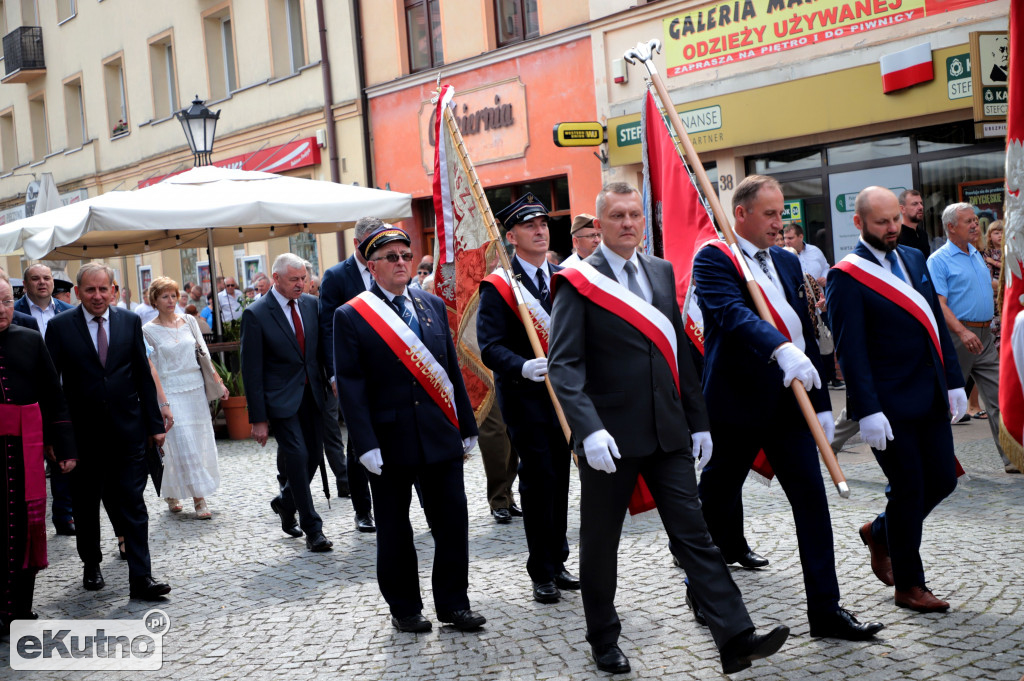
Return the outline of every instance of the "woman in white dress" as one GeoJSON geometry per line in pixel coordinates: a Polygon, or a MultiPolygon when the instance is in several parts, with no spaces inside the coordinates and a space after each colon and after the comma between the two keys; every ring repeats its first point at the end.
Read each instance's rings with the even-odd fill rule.
{"type": "MultiPolygon", "coordinates": [[[[156,368],[174,419],[173,428],[169,429],[164,446],[164,467],[161,491],[172,513],[182,511],[181,498],[193,497],[197,519],[210,519],[211,513],[205,498],[220,486],[216,444],[201,370],[197,361],[195,348],[197,341],[204,352],[209,352],[195,322],[190,316],[178,314],[176,308],[179,295],[178,284],[166,276],[153,281],[148,291],[148,301],[158,312],[158,317],[142,327],[145,337],[154,350],[149,359],[156,368]]],[[[228,390],[221,384],[224,399],[229,396],[228,390]]]]}

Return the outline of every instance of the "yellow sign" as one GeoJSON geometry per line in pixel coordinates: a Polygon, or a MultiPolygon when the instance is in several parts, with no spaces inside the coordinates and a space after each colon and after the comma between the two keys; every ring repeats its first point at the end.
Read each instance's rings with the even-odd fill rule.
{"type": "Polygon", "coordinates": [[[599,146],[604,143],[605,127],[600,122],[565,122],[556,124],[553,129],[554,144],[559,147],[599,146]]]}
{"type": "Polygon", "coordinates": [[[802,47],[833,39],[858,35],[876,29],[895,26],[943,12],[993,1],[989,0],[814,0],[721,0],[663,19],[665,56],[668,76],[675,76],[802,47]]]}

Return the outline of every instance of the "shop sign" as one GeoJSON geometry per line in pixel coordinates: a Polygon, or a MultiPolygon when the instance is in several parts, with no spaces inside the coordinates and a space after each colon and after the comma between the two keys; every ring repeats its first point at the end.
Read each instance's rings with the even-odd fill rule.
{"type": "Polygon", "coordinates": [[[991,122],[975,123],[975,135],[979,138],[998,138],[1007,136],[1007,121],[991,122]]]}
{"type": "Polygon", "coordinates": [[[856,197],[861,190],[872,185],[887,187],[896,195],[913,185],[911,164],[903,164],[841,173],[831,173],[828,178],[830,194],[833,253],[836,263],[851,252],[857,245],[860,234],[853,221],[856,197]]]}
{"type": "Polygon", "coordinates": [[[948,56],[945,61],[946,67],[947,86],[948,100],[954,100],[971,97],[973,93],[970,53],[948,56]]]}
{"type": "Polygon", "coordinates": [[[795,222],[801,222],[803,219],[803,207],[804,201],[800,199],[784,201],[781,217],[784,224],[789,224],[795,222]]]}
{"type": "Polygon", "coordinates": [[[566,122],[555,124],[553,131],[554,144],[559,147],[599,146],[605,142],[605,128],[600,122],[566,122]]]}
{"type": "Polygon", "coordinates": [[[1009,48],[1008,32],[1004,31],[970,32],[970,46],[972,62],[978,67],[972,75],[974,98],[974,121],[1006,120],[1008,111],[1008,96],[1007,87],[1009,48]]]}
{"type": "MultiPolygon", "coordinates": [[[[517,78],[487,85],[470,90],[456,91],[454,99],[455,119],[474,166],[525,156],[529,143],[525,90],[525,85],[517,78]]],[[[436,104],[426,100],[421,105],[418,117],[421,141],[421,160],[427,174],[432,176],[434,159],[436,104]]]]}
{"type": "MultiPolygon", "coordinates": [[[[278,173],[320,163],[320,150],[315,137],[310,137],[288,143],[216,161],[211,164],[217,167],[257,171],[271,173],[278,173]]],[[[140,182],[137,187],[141,188],[155,184],[178,173],[172,173],[149,178],[140,182]]]]}
{"type": "Polygon", "coordinates": [[[873,30],[897,26],[935,14],[996,1],[992,0],[730,0],[710,3],[663,19],[666,72],[671,77],[803,47],[834,39],[859,35],[873,30]]]}
{"type": "Polygon", "coordinates": [[[958,184],[959,201],[970,204],[978,216],[982,229],[986,229],[991,221],[1003,219],[1003,207],[1005,199],[1005,178],[964,182],[958,184]]]}
{"type": "MultiPolygon", "coordinates": [[[[697,141],[692,138],[695,134],[722,129],[722,110],[720,106],[715,105],[684,111],[677,112],[681,121],[692,142],[697,145],[697,141]]],[[[642,140],[642,132],[639,120],[621,124],[615,127],[617,140],[620,147],[640,144],[642,140]]]]}

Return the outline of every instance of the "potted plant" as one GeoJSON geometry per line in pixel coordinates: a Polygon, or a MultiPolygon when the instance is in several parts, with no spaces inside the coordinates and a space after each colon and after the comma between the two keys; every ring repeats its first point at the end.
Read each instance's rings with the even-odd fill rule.
{"type": "Polygon", "coordinates": [[[220,405],[224,411],[229,437],[233,440],[240,440],[247,439],[251,434],[251,427],[248,421],[247,404],[241,372],[237,371],[231,371],[222,363],[215,361],[213,363],[220,377],[230,394],[227,399],[221,400],[220,405]]]}

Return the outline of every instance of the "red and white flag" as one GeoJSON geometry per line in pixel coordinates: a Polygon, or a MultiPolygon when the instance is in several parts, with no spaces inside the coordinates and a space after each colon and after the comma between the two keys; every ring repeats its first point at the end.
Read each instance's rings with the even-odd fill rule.
{"type": "Polygon", "coordinates": [[[1003,274],[1007,286],[1004,292],[1001,325],[1003,341],[1000,346],[999,404],[1000,412],[1000,442],[1004,451],[1020,470],[1024,470],[1024,393],[1020,372],[1024,365],[1024,350],[1017,341],[1021,335],[1014,327],[1024,306],[1021,299],[1024,294],[1024,87],[1015,87],[1011,84],[1024,82],[1024,8],[1020,2],[1011,2],[1010,7],[1009,32],[1009,56],[1007,138],[1005,170],[1006,184],[1003,274]]]}
{"type": "Polygon", "coordinates": [[[887,93],[906,88],[919,83],[928,82],[934,79],[934,71],[930,43],[923,43],[895,53],[883,55],[880,59],[883,93],[887,93]]]}
{"type": "Polygon", "coordinates": [[[644,195],[648,234],[645,239],[645,251],[651,253],[651,235],[660,233],[663,246],[663,257],[671,262],[675,271],[677,300],[683,313],[688,335],[703,353],[703,325],[696,302],[689,295],[693,257],[699,245],[718,236],[708,206],[699,192],[651,91],[648,90],[642,115],[643,143],[644,195]]]}
{"type": "Polygon", "coordinates": [[[476,324],[479,305],[479,282],[497,266],[497,245],[489,239],[483,216],[483,210],[474,199],[467,167],[469,158],[461,158],[454,140],[445,123],[444,108],[453,106],[454,88],[446,85],[441,88],[437,103],[434,136],[436,141],[433,180],[435,216],[435,293],[445,301],[449,323],[466,387],[478,423],[482,422],[493,402],[494,386],[492,374],[482,363],[476,332],[476,324]]]}

